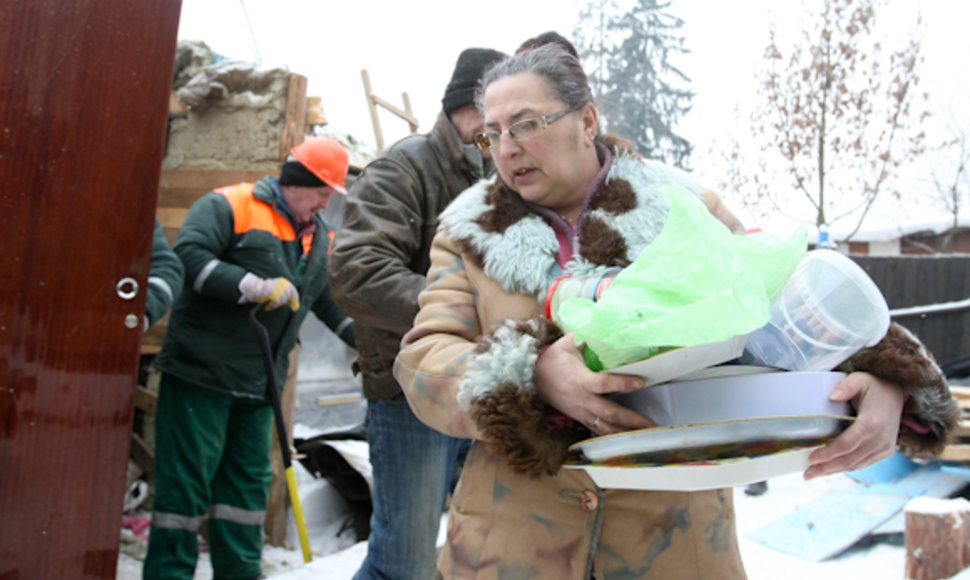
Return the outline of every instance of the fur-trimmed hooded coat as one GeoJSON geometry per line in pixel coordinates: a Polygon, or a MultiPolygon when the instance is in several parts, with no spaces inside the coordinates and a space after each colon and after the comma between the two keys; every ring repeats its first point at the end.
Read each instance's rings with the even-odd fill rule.
{"type": "MultiPolygon", "coordinates": [[[[732,579],[745,577],[737,546],[732,489],[688,493],[599,489],[582,469],[561,468],[570,443],[592,436],[579,424],[560,420],[535,394],[532,374],[541,349],[563,334],[543,317],[543,298],[548,287],[563,271],[556,259],[560,247],[548,217],[498,181],[482,181],[461,194],[441,216],[442,228],[432,245],[428,287],[419,297],[421,308],[412,330],[405,336],[393,370],[417,416],[428,425],[449,435],[474,439],[452,506],[446,545],[438,564],[445,578],[485,580],[512,578],[586,580],[594,570],[597,578],[686,579],[732,579]]],[[[629,265],[661,230],[669,206],[658,190],[673,182],[703,198],[703,191],[687,173],[622,152],[603,154],[605,178],[598,184],[574,236],[573,257],[566,270],[590,273],[602,268],[629,265]]],[[[906,367],[900,382],[909,394],[918,435],[904,427],[900,433],[908,449],[938,451],[956,417],[943,375],[916,339],[894,324],[892,351],[897,354],[885,375],[906,367]]],[[[869,370],[889,360],[876,345],[852,368],[869,370]]]]}

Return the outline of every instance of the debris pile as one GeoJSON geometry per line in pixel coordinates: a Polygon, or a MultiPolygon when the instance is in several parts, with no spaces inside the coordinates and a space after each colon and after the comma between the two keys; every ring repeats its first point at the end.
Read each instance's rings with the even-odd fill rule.
{"type": "Polygon", "coordinates": [[[180,41],[177,48],[166,152],[163,169],[238,169],[276,171],[279,166],[280,139],[286,120],[287,95],[291,73],[283,69],[260,70],[250,63],[225,59],[213,52],[205,43],[196,41],[180,41]]]}

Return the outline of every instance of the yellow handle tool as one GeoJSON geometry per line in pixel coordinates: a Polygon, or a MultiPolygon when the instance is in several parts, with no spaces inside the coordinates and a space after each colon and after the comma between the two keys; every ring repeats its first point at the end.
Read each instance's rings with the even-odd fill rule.
{"type": "Polygon", "coordinates": [[[259,336],[267,375],[268,389],[274,409],[275,420],[290,500],[293,510],[305,563],[311,562],[311,552],[295,476],[293,469],[288,435],[285,426],[280,395],[268,332],[264,326],[257,320],[256,316],[262,305],[258,304],[249,312],[249,320],[259,336]]]}

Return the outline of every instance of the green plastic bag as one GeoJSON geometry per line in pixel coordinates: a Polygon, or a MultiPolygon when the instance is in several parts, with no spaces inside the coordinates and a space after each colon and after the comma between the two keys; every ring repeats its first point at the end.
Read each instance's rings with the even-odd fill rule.
{"type": "Polygon", "coordinates": [[[557,314],[558,321],[566,332],[575,332],[577,344],[585,343],[587,365],[594,370],[608,369],[634,362],[673,348],[720,342],[756,330],[768,322],[770,301],[780,291],[807,249],[807,233],[802,225],[787,241],[766,233],[735,235],[722,225],[696,196],[677,186],[669,186],[661,192],[670,199],[670,210],[663,229],[630,266],[619,273],[597,302],[584,298],[572,298],[563,302],[557,314]]]}

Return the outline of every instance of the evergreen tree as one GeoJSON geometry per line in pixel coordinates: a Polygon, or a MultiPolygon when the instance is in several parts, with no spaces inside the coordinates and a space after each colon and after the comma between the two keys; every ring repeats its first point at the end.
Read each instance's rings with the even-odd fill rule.
{"type": "Polygon", "coordinates": [[[675,131],[676,122],[690,110],[693,93],[686,88],[691,80],[672,63],[676,56],[687,52],[683,38],[679,33],[684,21],[666,12],[672,1],[648,0],[627,1],[623,7],[615,0],[591,0],[581,12],[574,34],[600,108],[604,130],[631,139],[639,151],[647,157],[662,160],[680,167],[687,167],[693,146],[675,131]]]}

